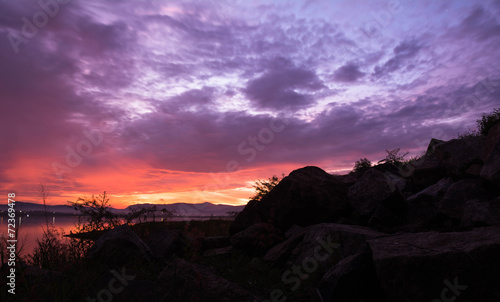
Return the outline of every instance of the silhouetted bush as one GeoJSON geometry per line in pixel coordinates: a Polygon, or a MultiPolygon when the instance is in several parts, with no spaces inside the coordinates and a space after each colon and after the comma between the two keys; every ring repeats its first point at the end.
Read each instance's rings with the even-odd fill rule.
{"type": "Polygon", "coordinates": [[[400,150],[400,148],[395,148],[397,149],[390,150],[386,150],[387,154],[388,153],[385,159],[380,160],[378,163],[384,163],[399,164],[405,161],[404,157],[410,153],[408,152],[407,152],[401,155],[398,154],[400,150]]]}
{"type": "Polygon", "coordinates": [[[36,238],[37,244],[33,251],[33,253],[29,255],[27,260],[31,265],[42,268],[54,269],[62,266],[66,264],[81,260],[85,257],[90,246],[90,242],[88,240],[84,240],[73,238],[64,240],[63,237],[64,233],[59,233],[53,224],[49,223],[47,214],[46,201],[48,197],[48,193],[43,185],[41,185],[40,190],[44,208],[46,222],[45,227],[42,227],[43,235],[41,239],[36,238]]]}
{"type": "Polygon", "coordinates": [[[500,108],[495,108],[493,112],[489,114],[483,114],[481,119],[477,120],[478,127],[479,133],[486,136],[491,128],[493,128],[499,121],[500,123],[500,108]]]}
{"type": "Polygon", "coordinates": [[[364,171],[371,167],[372,165],[372,163],[366,158],[361,158],[360,160],[356,161],[353,170],[355,172],[364,171]]]}

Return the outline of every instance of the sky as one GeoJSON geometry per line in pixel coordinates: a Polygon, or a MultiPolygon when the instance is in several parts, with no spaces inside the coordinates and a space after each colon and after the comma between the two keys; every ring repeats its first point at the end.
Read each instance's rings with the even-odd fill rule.
{"type": "Polygon", "coordinates": [[[107,191],[112,206],[119,208],[138,203],[211,203],[242,205],[253,195],[254,180],[285,174],[304,166],[315,165],[331,173],[347,173],[358,159],[365,157],[374,162],[384,158],[388,149],[400,148],[414,156],[425,150],[431,138],[448,140],[476,127],[476,119],[500,105],[500,1],[308,0],[248,0],[152,1],[114,0],[103,1],[59,0],[21,1],[0,0],[0,191],[7,203],[7,193],[15,192],[18,201],[41,202],[39,187],[42,183],[49,193],[48,204],[60,204],[107,191]]]}

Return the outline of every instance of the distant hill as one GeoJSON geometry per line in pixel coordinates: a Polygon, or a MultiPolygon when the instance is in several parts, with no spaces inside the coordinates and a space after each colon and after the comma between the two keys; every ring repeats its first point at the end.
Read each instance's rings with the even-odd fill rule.
{"type": "Polygon", "coordinates": [[[150,208],[156,206],[158,210],[166,209],[173,212],[177,216],[211,216],[209,215],[219,216],[228,215],[227,212],[239,212],[243,210],[244,206],[237,206],[214,204],[206,202],[205,203],[195,204],[182,203],[166,204],[142,204],[132,205],[126,208],[126,210],[134,209],[136,210],[142,208],[150,208]]]}
{"type": "MultiPolygon", "coordinates": [[[[17,213],[21,211],[26,212],[43,212],[45,209],[43,204],[39,204],[26,202],[15,201],[15,207],[14,207],[17,213]]],[[[48,212],[70,214],[77,212],[71,207],[66,205],[47,205],[46,207],[48,212]]],[[[7,211],[9,206],[3,203],[0,207],[0,211],[7,211]]]]}
{"type": "MultiPolygon", "coordinates": [[[[182,203],[166,204],[142,204],[132,205],[124,209],[119,209],[111,208],[111,211],[117,214],[123,214],[127,213],[132,209],[149,208],[156,206],[159,211],[165,209],[174,212],[174,216],[208,216],[212,215],[217,216],[221,216],[228,215],[228,212],[239,212],[243,210],[244,206],[237,206],[214,204],[206,202],[205,203],[195,204],[182,203]]],[[[29,212],[33,213],[38,212],[44,212],[45,208],[42,204],[38,204],[18,201],[15,205],[16,212],[29,212]]],[[[78,212],[73,207],[65,205],[47,205],[47,210],[49,213],[64,214],[73,214],[78,212]]],[[[0,211],[7,211],[8,207],[5,203],[0,206],[0,211]]]]}

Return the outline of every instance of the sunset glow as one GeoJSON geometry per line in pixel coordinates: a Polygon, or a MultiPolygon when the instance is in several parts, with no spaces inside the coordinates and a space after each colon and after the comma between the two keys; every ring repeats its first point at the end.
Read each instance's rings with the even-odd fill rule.
{"type": "Polygon", "coordinates": [[[135,203],[169,203],[180,202],[243,205],[253,195],[252,182],[313,164],[331,173],[347,173],[359,158],[365,157],[375,162],[385,157],[385,149],[400,148],[414,155],[425,149],[431,137],[447,140],[475,127],[477,118],[500,104],[500,5],[498,1],[334,1],[330,0],[278,1],[201,0],[197,1],[74,1],[59,5],[57,10],[40,6],[37,1],[0,1],[0,191],[15,193],[18,201],[41,203],[38,187],[43,184],[49,192],[49,204],[60,204],[107,191],[115,208],[123,208],[135,203]],[[40,11],[47,13],[47,23],[32,18],[40,11]]]}

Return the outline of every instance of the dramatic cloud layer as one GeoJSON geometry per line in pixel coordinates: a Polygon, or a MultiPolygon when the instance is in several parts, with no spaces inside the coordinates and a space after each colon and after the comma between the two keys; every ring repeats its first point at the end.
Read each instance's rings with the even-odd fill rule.
{"type": "Polygon", "coordinates": [[[401,148],[415,154],[424,149],[431,138],[449,139],[475,127],[475,121],[480,115],[500,106],[500,1],[321,1],[240,1],[236,0],[164,1],[65,1],[43,0],[39,1],[0,1],[0,189],[15,192],[21,200],[38,202],[37,187],[42,182],[51,192],[51,203],[60,203],[107,190],[118,208],[136,202],[214,202],[242,205],[252,193],[251,183],[256,179],[289,172],[304,165],[317,165],[331,172],[346,172],[360,156],[376,161],[384,157],[385,149],[401,148]]]}

